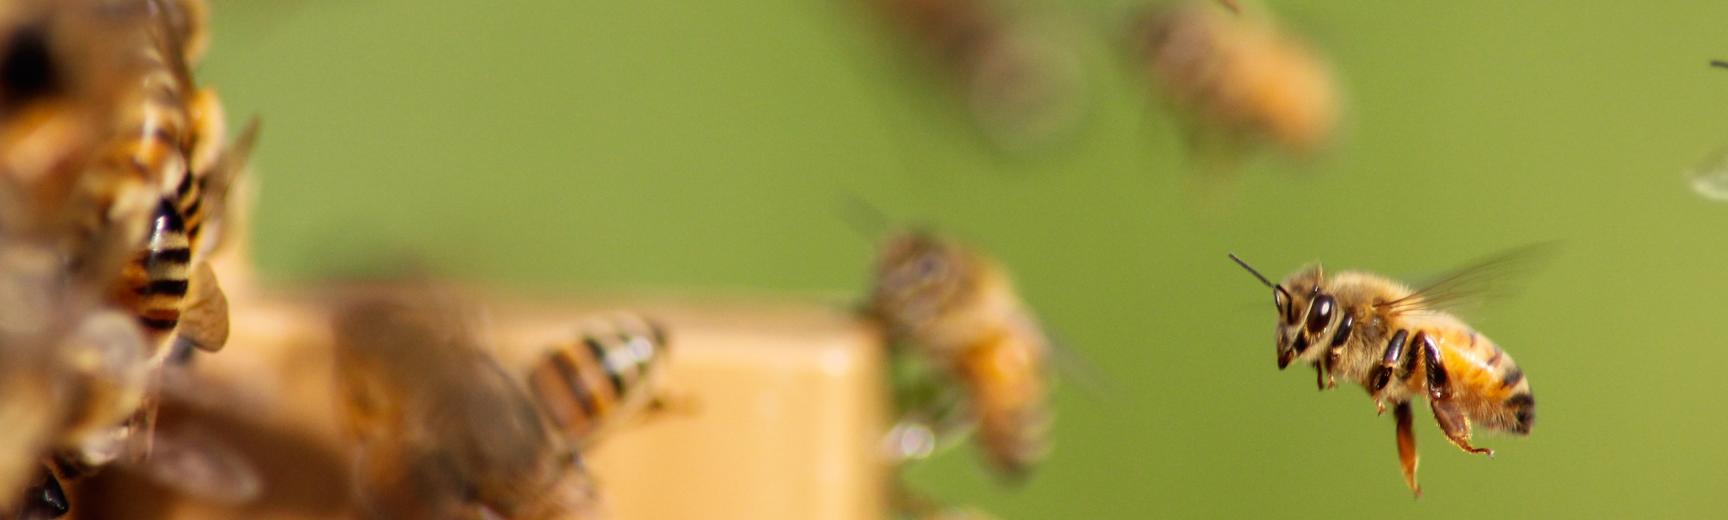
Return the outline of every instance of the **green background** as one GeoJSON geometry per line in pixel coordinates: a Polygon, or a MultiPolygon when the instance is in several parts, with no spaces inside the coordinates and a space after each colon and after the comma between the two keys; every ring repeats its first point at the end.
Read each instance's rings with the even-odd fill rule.
{"type": "Polygon", "coordinates": [[[1048,16],[1039,26],[1084,57],[1089,118],[1073,138],[1039,149],[1005,154],[988,146],[944,92],[852,0],[595,1],[217,0],[214,49],[200,75],[223,92],[232,116],[264,116],[256,245],[262,267],[277,282],[313,278],[381,251],[412,251],[467,279],[541,291],[642,294],[781,294],[838,301],[861,291],[872,247],[843,217],[851,193],[902,221],[930,223],[999,256],[1047,323],[1102,370],[1115,389],[1099,397],[1067,385],[1057,393],[1056,451],[1037,476],[1020,490],[999,488],[963,449],[912,469],[912,480],[940,496],[1014,518],[1192,516],[1557,517],[1697,516],[1728,511],[1728,415],[1724,415],[1724,295],[1728,295],[1728,207],[1692,195],[1682,172],[1728,137],[1728,72],[1704,64],[1728,56],[1728,2],[1276,2],[1270,6],[1332,56],[1351,103],[1344,141],[1323,159],[1296,164],[1262,153],[1225,180],[1203,180],[1173,123],[1112,45],[1131,3],[1018,0],[1015,9],[1048,16]],[[1424,498],[1413,501],[1398,476],[1390,423],[1353,387],[1317,394],[1308,370],[1275,371],[1268,293],[1224,258],[1233,250],[1278,277],[1311,260],[1408,277],[1432,273],[1510,246],[1559,239],[1561,252],[1518,293],[1466,315],[1525,367],[1541,404],[1533,437],[1482,436],[1498,458],[1471,457],[1449,447],[1419,408],[1424,498]]]}

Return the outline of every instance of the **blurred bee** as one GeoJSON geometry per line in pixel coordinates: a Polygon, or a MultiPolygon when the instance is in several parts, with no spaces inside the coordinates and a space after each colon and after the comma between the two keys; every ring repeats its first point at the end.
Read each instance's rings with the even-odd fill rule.
{"type": "Polygon", "coordinates": [[[594,323],[582,331],[575,340],[557,345],[547,351],[528,371],[526,379],[529,390],[555,428],[579,449],[589,446],[606,430],[618,424],[618,420],[655,404],[654,381],[666,359],[667,336],[662,326],[641,317],[629,314],[594,323]]]}
{"type": "Polygon", "coordinates": [[[986,458],[999,475],[1012,480],[1022,480],[1045,455],[1050,418],[1047,409],[1049,340],[1014,290],[1006,272],[993,261],[954,242],[921,232],[905,232],[889,238],[876,261],[874,286],[867,311],[883,323],[894,341],[909,343],[964,390],[965,424],[975,426],[986,458]]]}
{"type": "Polygon", "coordinates": [[[1313,364],[1321,391],[1334,386],[1338,377],[1366,388],[1381,414],[1390,405],[1395,413],[1397,445],[1404,477],[1411,490],[1420,496],[1410,400],[1426,397],[1442,431],[1450,441],[1465,452],[1492,455],[1493,451],[1471,445],[1471,424],[1526,436],[1533,426],[1535,402],[1524,373],[1504,350],[1444,309],[1483,293],[1495,278],[1530,260],[1530,250],[1520,250],[1497,256],[1446,275],[1437,282],[1417,290],[1369,272],[1347,271],[1327,277],[1318,264],[1303,269],[1275,285],[1235,255],[1230,257],[1272,290],[1278,317],[1276,336],[1277,366],[1282,369],[1296,361],[1313,364]]]}
{"type": "Polygon", "coordinates": [[[357,442],[356,484],[366,512],[375,518],[559,518],[594,507],[593,491],[574,451],[545,423],[529,396],[475,339],[457,305],[422,296],[411,298],[367,298],[347,304],[335,317],[338,383],[348,429],[357,442]]]}
{"type": "Polygon", "coordinates": [[[0,380],[0,424],[6,424],[0,437],[0,510],[31,518],[61,516],[69,507],[58,479],[66,475],[54,454],[76,454],[75,460],[102,460],[117,456],[127,431],[121,426],[142,403],[148,367],[143,357],[144,343],[136,325],[103,298],[143,227],[87,225],[89,217],[113,217],[127,196],[104,190],[103,181],[86,174],[98,161],[120,107],[115,101],[137,75],[123,43],[143,30],[143,17],[109,3],[89,1],[19,1],[0,4],[0,380]],[[19,493],[33,477],[26,501],[19,493]]]}
{"type": "Polygon", "coordinates": [[[257,125],[255,120],[231,147],[222,147],[224,114],[214,90],[195,86],[187,61],[203,50],[187,46],[188,37],[202,41],[204,9],[201,0],[148,0],[143,3],[154,20],[136,55],[146,71],[125,106],[131,108],[122,123],[122,137],[113,144],[108,165],[109,175],[141,180],[155,189],[142,247],[131,265],[124,270],[114,293],[121,305],[133,309],[155,345],[152,357],[160,360],[173,351],[220,350],[228,335],[227,303],[206,260],[215,241],[207,237],[206,229],[220,223],[229,187],[245,163],[256,138],[257,125]],[[164,347],[172,336],[172,348],[164,347]]]}
{"type": "Polygon", "coordinates": [[[1206,3],[1189,3],[1159,8],[1141,17],[1134,31],[1133,40],[1139,62],[1175,109],[1189,119],[1197,138],[1221,137],[1231,148],[1262,139],[1296,155],[1316,152],[1331,141],[1337,124],[1340,103],[1330,68],[1310,46],[1277,27],[1266,15],[1243,11],[1232,2],[1220,8],[1206,3]]]}
{"type": "Polygon", "coordinates": [[[909,46],[942,73],[964,99],[975,122],[996,144],[1011,148],[1047,142],[1074,129],[1084,114],[1083,92],[1078,61],[1010,20],[992,0],[862,0],[868,9],[875,12],[907,40],[909,46]]]}

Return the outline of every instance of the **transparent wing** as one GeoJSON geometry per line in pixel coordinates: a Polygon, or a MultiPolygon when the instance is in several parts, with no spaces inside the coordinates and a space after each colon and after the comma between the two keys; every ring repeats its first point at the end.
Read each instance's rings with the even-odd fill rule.
{"type": "Polygon", "coordinates": [[[1456,309],[1486,300],[1509,295],[1519,288],[1520,282],[1546,263],[1557,251],[1558,243],[1546,242],[1527,245],[1505,250],[1477,260],[1465,266],[1440,275],[1423,284],[1411,294],[1400,299],[1376,304],[1383,309],[1402,310],[1428,309],[1433,310],[1456,309]]]}
{"type": "Polygon", "coordinates": [[[260,473],[246,456],[219,436],[189,425],[158,429],[151,456],[136,464],[154,482],[199,498],[232,505],[247,503],[258,497],[263,489],[263,483],[260,473]]]}

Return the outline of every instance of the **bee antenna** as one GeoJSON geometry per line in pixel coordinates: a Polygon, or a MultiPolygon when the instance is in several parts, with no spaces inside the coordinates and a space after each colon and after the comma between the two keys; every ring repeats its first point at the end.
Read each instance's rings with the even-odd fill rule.
{"type": "Polygon", "coordinates": [[[1228,253],[1229,258],[1246,270],[1265,285],[1270,288],[1281,289],[1281,287],[1273,283],[1243,260],[1232,253],[1228,253]]]}
{"type": "Polygon", "coordinates": [[[855,233],[861,237],[872,241],[881,236],[891,227],[891,221],[882,210],[855,193],[847,191],[841,194],[842,202],[841,217],[855,233]]]}
{"type": "Polygon", "coordinates": [[[1710,63],[1711,66],[1721,68],[1728,68],[1728,60],[1712,60],[1710,63]]]}

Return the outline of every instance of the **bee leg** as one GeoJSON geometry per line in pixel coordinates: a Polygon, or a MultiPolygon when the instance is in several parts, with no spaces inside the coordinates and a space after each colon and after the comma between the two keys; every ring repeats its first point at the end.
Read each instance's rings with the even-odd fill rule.
{"type": "Polygon", "coordinates": [[[1462,404],[1458,402],[1449,385],[1449,376],[1442,362],[1438,346],[1424,335],[1418,335],[1418,347],[1422,349],[1426,370],[1428,394],[1432,411],[1438,424],[1449,440],[1458,447],[1467,452],[1492,456],[1494,450],[1474,447],[1470,444],[1471,428],[1462,404]]]}
{"type": "Polygon", "coordinates": [[[1417,480],[1417,471],[1419,456],[1416,450],[1413,428],[1413,417],[1410,404],[1406,401],[1398,404],[1394,409],[1394,413],[1396,421],[1396,440],[1402,472],[1406,483],[1417,496],[1421,496],[1421,490],[1417,480]]]}
{"type": "Polygon", "coordinates": [[[1376,402],[1378,413],[1384,413],[1385,405],[1383,392],[1393,378],[1398,366],[1405,356],[1405,344],[1409,333],[1405,330],[1398,330],[1388,341],[1379,366],[1374,369],[1371,379],[1369,390],[1376,402]]]}
{"type": "Polygon", "coordinates": [[[25,494],[23,502],[20,506],[18,518],[30,519],[51,518],[59,518],[65,516],[70,510],[70,503],[59,480],[51,470],[45,466],[41,468],[41,479],[35,484],[25,489],[25,494]]]}
{"type": "Polygon", "coordinates": [[[1315,361],[1314,366],[1316,373],[1316,380],[1317,386],[1320,391],[1323,391],[1329,388],[1327,375],[1326,374],[1326,369],[1322,361],[1315,361]]]}

